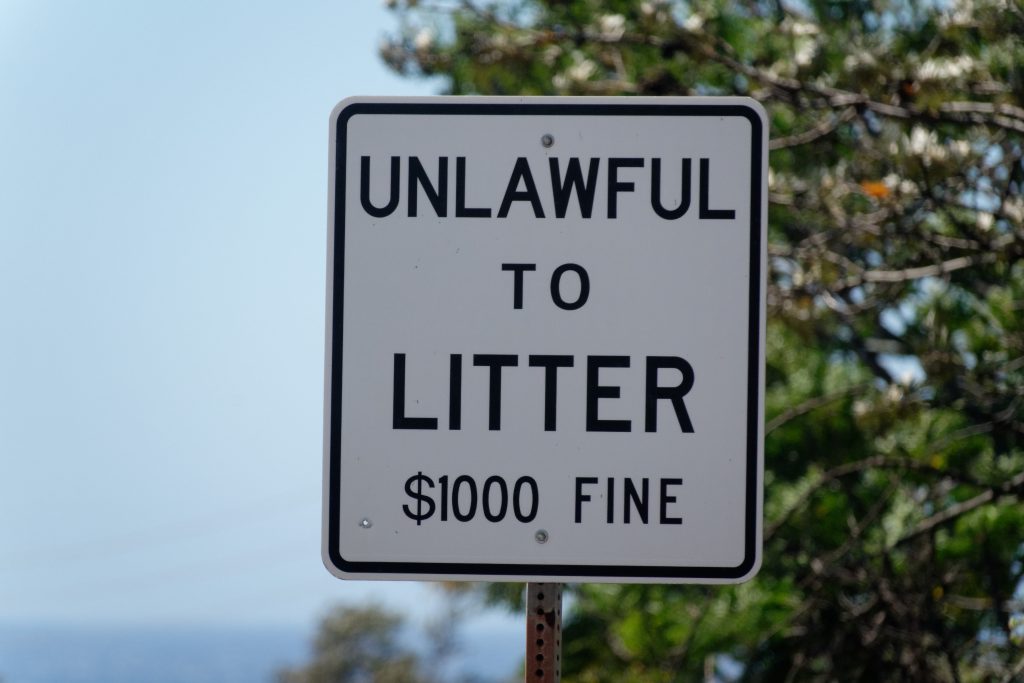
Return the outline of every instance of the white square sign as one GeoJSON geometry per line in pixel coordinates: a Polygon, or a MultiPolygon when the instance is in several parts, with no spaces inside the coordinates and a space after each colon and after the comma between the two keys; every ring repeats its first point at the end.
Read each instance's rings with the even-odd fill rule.
{"type": "Polygon", "coordinates": [[[720,583],[748,580],[760,566],[762,516],[767,126],[763,108],[747,98],[442,98],[344,100],[332,113],[327,297],[323,551],[326,567],[342,578],[382,578],[720,583]]]}

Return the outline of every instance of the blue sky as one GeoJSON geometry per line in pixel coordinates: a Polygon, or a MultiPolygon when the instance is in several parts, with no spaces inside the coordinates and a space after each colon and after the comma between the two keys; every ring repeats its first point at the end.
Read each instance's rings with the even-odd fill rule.
{"type": "Polygon", "coordinates": [[[432,94],[440,84],[398,79],[376,57],[378,41],[398,24],[378,2],[58,2],[0,0],[0,393],[0,620],[63,623],[311,623],[330,603],[374,599],[424,613],[437,601],[420,584],[340,582],[325,571],[319,557],[328,115],[339,99],[355,94],[432,94]]]}

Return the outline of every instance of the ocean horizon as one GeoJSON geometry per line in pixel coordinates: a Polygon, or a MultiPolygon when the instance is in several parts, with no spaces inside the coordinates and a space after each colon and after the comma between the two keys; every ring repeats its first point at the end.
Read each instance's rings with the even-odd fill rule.
{"type": "MultiPolygon", "coordinates": [[[[30,624],[0,623],[0,683],[273,683],[277,671],[305,663],[310,655],[315,628],[283,626],[193,626],[154,624],[134,625],[30,624]]],[[[497,628],[475,628],[459,638],[460,646],[443,667],[455,679],[486,683],[506,681],[515,674],[522,651],[510,651],[507,624],[497,628]]],[[[416,651],[426,650],[424,636],[411,631],[408,645],[416,651]]]]}

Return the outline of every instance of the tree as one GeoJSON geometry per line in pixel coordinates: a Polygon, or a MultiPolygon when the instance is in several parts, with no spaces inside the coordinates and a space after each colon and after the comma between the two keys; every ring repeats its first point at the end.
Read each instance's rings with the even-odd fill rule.
{"type": "Polygon", "coordinates": [[[465,601],[453,593],[445,603],[444,609],[433,619],[421,628],[412,629],[402,616],[376,606],[336,607],[321,620],[314,640],[311,661],[304,666],[280,671],[277,676],[278,683],[431,683],[438,681],[457,683],[476,683],[480,680],[474,673],[457,670],[450,659],[459,652],[457,628],[465,601]],[[421,646],[414,649],[412,643],[421,646]]]}
{"type": "Polygon", "coordinates": [[[376,607],[343,607],[330,612],[320,623],[314,644],[312,661],[305,666],[280,672],[277,679],[281,683],[425,683],[429,680],[423,672],[423,665],[417,655],[399,644],[398,636],[402,621],[401,617],[376,607]]]}
{"type": "Polygon", "coordinates": [[[399,74],[441,77],[452,94],[748,95],[762,102],[771,117],[765,559],[759,578],[734,588],[579,585],[565,639],[565,679],[584,681],[690,681],[706,675],[749,681],[821,680],[1008,681],[1024,676],[1024,654],[1012,620],[1021,618],[1024,565],[1024,171],[1024,11],[1019,0],[690,0],[514,0],[391,0],[401,26],[381,54],[399,74]]]}

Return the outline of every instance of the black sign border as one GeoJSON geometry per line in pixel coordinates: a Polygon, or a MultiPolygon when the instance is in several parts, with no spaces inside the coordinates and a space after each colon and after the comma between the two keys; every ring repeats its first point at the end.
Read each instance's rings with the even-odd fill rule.
{"type": "Polygon", "coordinates": [[[334,185],[328,189],[334,193],[333,248],[333,281],[326,283],[332,292],[330,369],[328,388],[329,456],[327,464],[325,564],[345,574],[445,576],[450,579],[480,577],[522,577],[505,579],[580,577],[608,581],[667,579],[697,583],[701,579],[727,582],[749,577],[758,560],[757,533],[758,476],[761,332],[761,227],[766,218],[762,210],[764,129],[756,109],[742,104],[677,103],[630,103],[624,97],[621,103],[466,102],[354,101],[339,111],[335,128],[334,185]],[[476,563],[347,561],[340,553],[341,410],[343,317],[344,307],[346,140],[348,120],[360,114],[387,115],[644,116],[743,117],[751,123],[750,260],[746,486],[744,560],[735,567],[476,563]]]}

